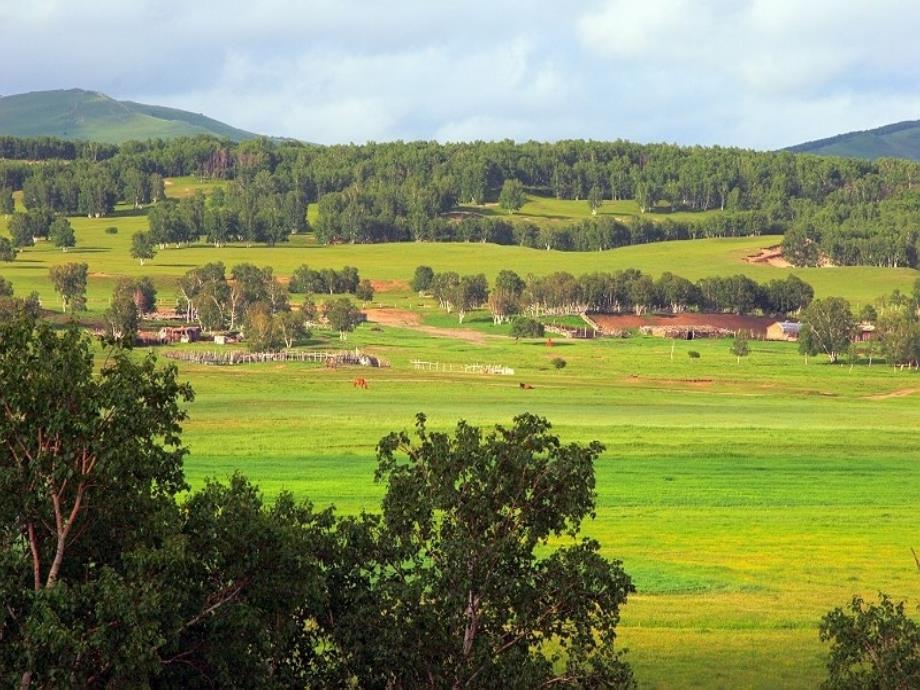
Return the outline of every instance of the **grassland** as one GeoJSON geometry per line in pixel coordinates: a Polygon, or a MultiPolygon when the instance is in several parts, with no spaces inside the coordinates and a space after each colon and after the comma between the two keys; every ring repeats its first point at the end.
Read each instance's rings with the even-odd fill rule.
{"type": "MultiPolygon", "coordinates": [[[[463,325],[483,336],[476,342],[404,328],[362,325],[346,343],[386,357],[393,367],[361,373],[371,381],[368,392],[352,388],[353,369],[330,370],[307,364],[274,364],[221,368],[182,364],[181,371],[197,390],[184,435],[190,449],[186,470],[193,485],[240,469],[273,496],[283,489],[344,512],[376,509],[383,488],[373,483],[374,445],[388,431],[411,427],[414,414],[424,410],[435,427],[448,428],[461,418],[483,425],[506,422],[524,410],[547,416],[566,440],[601,440],[608,448],[597,467],[598,511],[586,531],[600,541],[607,556],[621,558],[640,589],[625,608],[621,635],[643,686],[655,688],[813,687],[821,680],[824,650],[816,637],[819,616],[857,591],[871,597],[880,589],[918,603],[920,583],[909,549],[916,544],[920,395],[918,375],[878,365],[832,366],[813,360],[807,366],[791,343],[754,343],[751,356],[737,365],[725,341],[694,341],[700,360],[687,357],[689,346],[654,338],[559,342],[551,350],[539,341],[512,341],[483,314],[473,313],[463,325]],[[495,363],[515,368],[513,378],[414,371],[413,358],[458,364],[495,363]],[[552,357],[563,357],[569,365],[559,372],[550,367],[552,357]],[[520,391],[518,381],[532,383],[534,390],[520,391]]],[[[690,278],[743,272],[763,282],[791,271],[743,261],[766,243],[764,238],[689,241],[628,247],[607,252],[565,253],[475,244],[415,244],[320,247],[304,236],[276,248],[195,246],[162,251],[143,268],[128,255],[131,234],[146,227],[146,217],[122,209],[114,219],[73,219],[79,246],[65,254],[43,242],[0,269],[20,293],[37,289],[50,307],[57,303],[46,277],[50,264],[84,260],[90,265],[90,307],[95,315],[104,308],[118,275],[151,275],[168,302],[176,276],[207,261],[271,265],[283,277],[303,262],[318,268],[356,265],[364,278],[407,281],[416,265],[493,275],[503,268],[535,273],[606,270],[634,266],[655,274],[668,269],[690,278]],[[110,224],[120,228],[116,236],[103,232],[110,224]]],[[[843,295],[858,303],[912,284],[917,271],[864,268],[791,270],[813,284],[819,295],[843,295]]],[[[413,309],[427,328],[450,329],[456,322],[403,288],[378,294],[374,306],[413,309]]],[[[193,193],[196,180],[174,180],[169,194],[193,193]]],[[[319,331],[312,346],[339,347],[338,339],[319,331]]]]}
{"type": "MultiPolygon", "coordinates": [[[[589,203],[584,200],[569,200],[531,194],[527,194],[525,204],[515,213],[511,214],[494,203],[479,205],[462,205],[458,207],[459,211],[494,217],[501,217],[514,222],[533,222],[539,224],[566,224],[593,216],[589,203]]],[[[654,221],[669,219],[676,221],[699,221],[721,212],[715,210],[701,212],[671,211],[664,207],[658,208],[651,212],[642,214],[638,203],[634,200],[607,200],[597,210],[597,216],[608,216],[623,221],[639,216],[654,221]]]]}
{"type": "Polygon", "coordinates": [[[368,373],[370,391],[352,389],[353,371],[287,364],[218,369],[191,365],[182,368],[198,392],[185,433],[192,452],[187,465],[192,483],[240,469],[258,481],[270,495],[284,488],[347,512],[375,509],[382,489],[372,482],[374,443],[387,431],[411,427],[414,413],[425,410],[434,426],[447,428],[461,417],[484,426],[507,421],[524,410],[547,416],[566,440],[600,439],[608,449],[597,468],[598,512],[586,530],[602,543],[607,556],[622,558],[640,590],[625,609],[622,637],[645,687],[814,687],[821,676],[823,659],[816,629],[819,616],[857,591],[871,597],[878,589],[919,601],[920,585],[909,549],[915,533],[916,498],[910,488],[920,481],[916,429],[920,397],[903,394],[920,388],[917,377],[880,366],[836,367],[802,360],[791,343],[757,343],[750,358],[737,365],[724,341],[693,342],[702,359],[687,358],[688,343],[677,343],[672,361],[669,342],[650,338],[545,344],[489,337],[480,345],[393,328],[376,331],[362,325],[348,343],[389,358],[393,368],[368,373]],[[515,377],[448,375],[413,370],[409,360],[416,358],[450,363],[493,362],[516,368],[515,377]],[[568,361],[564,371],[552,370],[549,359],[560,355],[568,361]],[[526,393],[516,386],[521,379],[536,387],[526,393]]]}

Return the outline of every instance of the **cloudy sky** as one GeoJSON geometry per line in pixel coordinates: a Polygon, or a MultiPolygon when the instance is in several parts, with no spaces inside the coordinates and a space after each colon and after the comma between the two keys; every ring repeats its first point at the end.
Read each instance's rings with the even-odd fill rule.
{"type": "Polygon", "coordinates": [[[842,132],[920,117],[920,53],[914,35],[920,23],[920,1],[901,0],[576,0],[572,2],[501,0],[223,0],[219,3],[130,0],[0,0],[0,94],[78,86],[122,98],[198,111],[245,129],[323,143],[402,139],[623,139],[775,148],[842,132]]]}

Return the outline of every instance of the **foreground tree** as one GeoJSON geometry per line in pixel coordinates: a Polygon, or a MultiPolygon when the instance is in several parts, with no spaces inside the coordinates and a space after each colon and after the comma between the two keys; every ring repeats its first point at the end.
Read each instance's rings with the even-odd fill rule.
{"type": "Polygon", "coordinates": [[[868,603],[856,595],[847,607],[834,609],[823,618],[820,628],[821,641],[832,643],[828,664],[828,677],[823,686],[828,690],[857,690],[868,688],[899,690],[920,687],[920,625],[906,614],[903,601],[896,604],[886,595],[880,594],[878,604],[868,603]]]}
{"type": "Polygon", "coordinates": [[[855,321],[848,302],[842,298],[832,297],[813,301],[802,313],[802,324],[799,337],[799,348],[802,353],[809,355],[826,354],[832,363],[836,363],[841,354],[848,352],[855,328],[855,321]]]}
{"type": "Polygon", "coordinates": [[[33,291],[25,300],[15,297],[12,283],[0,275],[0,322],[16,320],[25,316],[36,319],[40,316],[41,310],[38,294],[33,291]]]}
{"type": "Polygon", "coordinates": [[[60,333],[31,319],[0,324],[0,509],[0,684],[4,687],[263,687],[316,687],[325,684],[322,629],[315,624],[325,607],[321,554],[330,554],[330,513],[317,513],[283,493],[267,508],[257,490],[238,476],[226,486],[210,483],[178,504],[175,495],[188,489],[183,477],[180,426],[192,390],[177,381],[175,368],[156,369],[153,355],[137,363],[116,350],[96,375],[89,340],[73,329],[60,333]]]}
{"type": "Polygon", "coordinates": [[[67,312],[68,307],[73,311],[83,311],[86,307],[86,293],[88,273],[88,265],[84,263],[67,263],[53,266],[49,270],[50,279],[55,290],[61,296],[63,311],[67,312]]]}
{"type": "MultiPolygon", "coordinates": [[[[155,371],[152,356],[139,365],[119,356],[95,378],[91,350],[74,328],[59,336],[48,325],[21,320],[0,325],[0,388],[5,392],[0,418],[0,537],[3,543],[0,582],[15,586],[28,571],[31,594],[22,589],[6,593],[17,614],[1,628],[8,628],[4,644],[21,645],[21,687],[28,687],[36,673],[44,685],[79,684],[67,680],[66,669],[53,671],[55,660],[61,659],[61,649],[69,649],[77,656],[63,657],[79,667],[80,644],[92,646],[91,629],[82,629],[72,620],[88,592],[59,585],[67,579],[77,585],[92,563],[93,550],[109,551],[123,545],[118,532],[97,531],[99,510],[120,514],[126,528],[140,518],[153,519],[157,503],[182,488],[181,462],[184,452],[178,445],[178,425],[184,415],[177,400],[190,398],[190,390],[176,383],[175,370],[155,371]],[[109,544],[93,544],[96,538],[109,544]]],[[[99,566],[116,555],[110,552],[99,560],[99,566]]]]}
{"type": "Polygon", "coordinates": [[[345,521],[346,547],[340,552],[361,559],[358,569],[332,589],[332,613],[338,614],[331,634],[360,687],[531,688],[559,686],[592,687],[633,687],[633,675],[614,647],[620,608],[634,587],[619,562],[603,559],[597,541],[578,537],[582,521],[593,513],[595,504],[594,463],[604,448],[598,443],[565,445],[551,433],[548,421],[528,414],[515,418],[512,427],[499,427],[487,434],[461,421],[453,435],[428,431],[425,416],[418,415],[416,443],[405,433],[387,435],[379,444],[377,479],[387,481],[382,520],[345,521]],[[547,548],[550,538],[566,544],[551,552],[547,548]],[[362,556],[372,542],[373,559],[362,556]]]}

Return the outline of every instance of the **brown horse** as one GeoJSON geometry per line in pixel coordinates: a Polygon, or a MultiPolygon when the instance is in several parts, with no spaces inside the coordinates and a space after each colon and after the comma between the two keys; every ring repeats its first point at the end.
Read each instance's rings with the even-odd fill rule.
{"type": "Polygon", "coordinates": [[[519,382],[519,386],[521,390],[533,390],[534,388],[533,386],[527,383],[519,382]]]}
{"type": "Polygon", "coordinates": [[[362,377],[356,377],[353,381],[353,388],[360,388],[366,390],[368,389],[368,383],[366,379],[362,377]]]}

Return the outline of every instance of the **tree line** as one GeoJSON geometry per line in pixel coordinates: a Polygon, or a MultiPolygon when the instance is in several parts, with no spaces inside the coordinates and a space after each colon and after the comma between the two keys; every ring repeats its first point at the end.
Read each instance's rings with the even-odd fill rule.
{"type": "Polygon", "coordinates": [[[897,290],[890,295],[881,298],[874,304],[866,304],[858,315],[854,313],[849,302],[843,298],[833,297],[815,301],[802,312],[802,323],[799,339],[800,352],[807,355],[826,355],[833,364],[845,356],[852,362],[867,356],[870,366],[874,357],[882,356],[888,364],[897,367],[920,368],[920,278],[915,283],[911,294],[904,294],[897,290]],[[860,324],[872,326],[871,339],[862,343],[855,341],[860,324]]]}
{"type": "MultiPolygon", "coordinates": [[[[726,148],[583,141],[547,143],[481,142],[454,144],[423,142],[322,146],[262,139],[234,144],[205,136],[168,141],[127,142],[109,157],[84,155],[67,162],[50,157],[40,164],[0,160],[0,192],[23,188],[28,208],[46,207],[57,212],[108,213],[114,200],[136,203],[159,198],[161,177],[194,174],[205,178],[234,180],[238,185],[225,230],[219,221],[215,227],[215,244],[231,238],[249,242],[278,242],[286,232],[304,231],[306,204],[319,202],[318,238],[324,242],[375,242],[404,240],[530,242],[531,232],[477,219],[464,224],[450,213],[460,204],[478,204],[503,199],[502,206],[514,211],[524,189],[562,199],[583,200],[594,209],[605,200],[636,199],[644,215],[718,209],[726,213],[657,230],[642,222],[629,227],[629,243],[670,238],[749,235],[794,232],[787,247],[793,262],[804,265],[825,257],[837,263],[917,265],[917,234],[909,230],[920,218],[914,190],[920,168],[917,163],[895,160],[865,161],[726,148]]],[[[526,245],[565,248],[602,249],[627,243],[621,229],[600,223],[573,224],[555,239],[526,245]]],[[[208,231],[194,226],[200,238],[208,231]]]]}
{"type": "Polygon", "coordinates": [[[814,292],[810,284],[793,275],[761,285],[744,275],[704,278],[694,283],[670,272],[664,272],[656,279],[635,269],[585,274],[577,277],[567,272],[557,272],[544,276],[529,275],[523,277],[508,269],[498,272],[491,289],[484,274],[462,276],[455,272],[435,272],[430,266],[418,266],[411,281],[412,289],[433,296],[445,311],[457,314],[461,323],[470,310],[486,307],[498,325],[520,314],[534,316],[633,312],[638,315],[654,310],[666,310],[676,313],[691,310],[743,314],[758,313],[778,315],[795,315],[812,302],[814,292]]]}
{"type": "Polygon", "coordinates": [[[872,194],[853,197],[851,191],[834,194],[821,206],[811,203],[800,203],[795,219],[786,231],[782,244],[784,256],[796,266],[815,266],[827,262],[837,265],[869,265],[883,267],[917,266],[920,255],[920,232],[917,227],[920,216],[920,190],[912,189],[913,181],[908,191],[894,198],[886,198],[882,190],[876,190],[872,194]]]}

